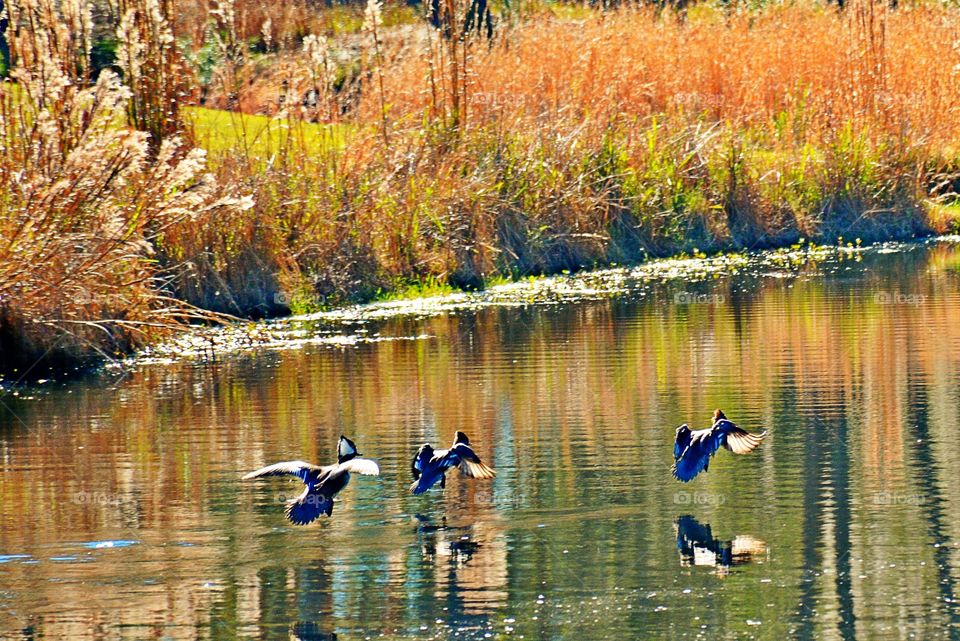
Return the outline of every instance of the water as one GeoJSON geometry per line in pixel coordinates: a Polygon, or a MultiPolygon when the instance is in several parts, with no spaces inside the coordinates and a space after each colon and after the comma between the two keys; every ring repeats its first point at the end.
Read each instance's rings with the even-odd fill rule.
{"type": "Polygon", "coordinates": [[[0,636],[14,638],[135,639],[449,639],[514,638],[535,639],[904,639],[960,638],[960,437],[960,245],[940,242],[804,260],[794,258],[698,272],[685,281],[612,272],[583,279],[559,279],[581,293],[536,298],[532,304],[469,305],[439,314],[332,325],[322,320],[277,325],[300,342],[220,357],[215,363],[186,360],[141,365],[128,374],[21,390],[0,399],[0,636]],[[241,474],[268,462],[298,458],[328,464],[341,431],[382,466],[382,477],[354,477],[331,518],[301,529],[285,523],[282,502],[299,489],[283,478],[241,483],[241,474]],[[669,477],[674,429],[681,421],[703,428],[716,406],[748,430],[770,430],[764,445],[749,457],[719,451],[708,472],[685,486],[669,477]],[[494,482],[465,482],[452,473],[446,489],[410,496],[409,458],[423,440],[446,445],[458,428],[468,432],[481,456],[499,471],[494,482]],[[338,333],[345,340],[310,342],[305,337],[338,333]]]}

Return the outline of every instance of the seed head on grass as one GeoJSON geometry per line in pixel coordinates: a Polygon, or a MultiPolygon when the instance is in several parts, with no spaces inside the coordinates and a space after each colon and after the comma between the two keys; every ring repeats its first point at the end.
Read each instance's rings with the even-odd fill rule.
{"type": "Polygon", "coordinates": [[[382,13],[382,0],[367,0],[364,13],[364,19],[362,27],[364,31],[373,33],[383,24],[382,13]]]}

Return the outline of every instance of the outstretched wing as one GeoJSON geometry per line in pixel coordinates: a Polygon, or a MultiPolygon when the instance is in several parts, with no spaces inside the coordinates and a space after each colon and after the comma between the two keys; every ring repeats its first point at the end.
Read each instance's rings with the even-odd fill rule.
{"type": "Polygon", "coordinates": [[[762,441],[767,433],[754,434],[740,428],[728,420],[724,419],[719,421],[713,426],[712,430],[719,432],[724,447],[734,453],[739,454],[746,454],[752,452],[762,441]]]}
{"type": "Polygon", "coordinates": [[[437,465],[433,465],[423,468],[422,473],[418,475],[417,479],[411,484],[410,489],[413,494],[418,495],[423,493],[430,489],[437,481],[443,479],[444,469],[437,465]]]}
{"type": "Polygon", "coordinates": [[[429,462],[433,455],[433,448],[428,444],[423,444],[415,454],[411,462],[411,472],[414,480],[418,480],[429,462]]]}
{"type": "Polygon", "coordinates": [[[690,442],[691,431],[686,423],[677,428],[674,452],[675,461],[679,458],[690,442]]]}
{"type": "Polygon", "coordinates": [[[680,455],[673,467],[673,474],[675,478],[684,482],[691,480],[701,472],[708,468],[710,457],[722,446],[737,454],[745,454],[754,450],[761,442],[766,433],[752,434],[740,428],[727,419],[721,418],[709,429],[690,432],[689,437],[689,442],[680,455]]]}
{"type": "Polygon", "coordinates": [[[295,499],[287,504],[285,511],[287,517],[294,525],[305,525],[317,519],[321,514],[332,515],[333,507],[333,499],[318,491],[318,488],[314,487],[306,490],[295,499]]]}
{"type": "Polygon", "coordinates": [[[419,450],[412,464],[412,469],[415,480],[411,486],[411,492],[418,495],[427,491],[439,480],[445,479],[444,474],[449,468],[459,464],[461,458],[447,450],[434,450],[430,445],[424,445],[419,450]]]}
{"type": "Polygon", "coordinates": [[[278,463],[258,469],[243,476],[241,480],[246,480],[263,477],[289,475],[299,478],[301,481],[306,482],[311,472],[319,471],[322,467],[301,461],[287,461],[278,463]]]}
{"type": "Polygon", "coordinates": [[[715,434],[713,429],[690,432],[689,441],[680,454],[672,468],[673,476],[683,482],[689,482],[708,467],[710,458],[720,446],[722,438],[719,434],[715,434]]]}
{"type": "Polygon", "coordinates": [[[380,472],[378,465],[373,460],[362,458],[355,458],[339,465],[340,469],[359,474],[377,476],[380,472]]]}
{"type": "Polygon", "coordinates": [[[470,478],[483,479],[489,479],[495,477],[495,471],[483,463],[479,457],[472,449],[469,445],[463,442],[457,442],[448,452],[445,458],[446,462],[444,469],[457,465],[463,475],[470,478]]]}

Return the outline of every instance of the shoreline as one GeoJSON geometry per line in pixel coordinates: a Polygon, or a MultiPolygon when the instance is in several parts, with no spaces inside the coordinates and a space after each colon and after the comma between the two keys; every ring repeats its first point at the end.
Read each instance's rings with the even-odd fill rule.
{"type": "Polygon", "coordinates": [[[428,336],[381,336],[362,327],[404,318],[422,320],[440,315],[479,311],[491,307],[522,307],[608,299],[631,294],[642,285],[653,283],[678,283],[695,284],[752,270],[764,277],[795,275],[812,261],[842,260],[873,252],[905,251],[909,248],[941,243],[959,244],[960,235],[946,234],[903,240],[882,241],[869,244],[821,245],[806,243],[778,248],[695,256],[682,255],[653,259],[633,265],[616,265],[568,273],[530,277],[474,291],[458,290],[445,294],[353,304],[317,312],[247,322],[233,326],[188,330],[172,341],[152,347],[123,361],[119,368],[184,360],[210,361],[258,350],[295,349],[310,345],[345,347],[374,342],[423,339],[428,336]],[[302,337],[297,325],[316,326],[327,325],[328,332],[302,337]],[[353,332],[336,331],[353,327],[353,332]]]}
{"type": "Polygon", "coordinates": [[[378,39],[375,14],[351,41],[360,57],[342,58],[344,44],[313,33],[260,53],[243,46],[204,81],[170,48],[170,15],[143,14],[143,48],[123,49],[117,67],[94,74],[90,50],[76,47],[61,16],[45,14],[43,28],[65,40],[54,47],[28,36],[11,40],[12,81],[0,84],[4,130],[31,134],[0,150],[0,174],[17,177],[0,186],[0,235],[11,240],[0,250],[0,370],[9,376],[58,377],[135,353],[194,324],[272,317],[358,302],[481,289],[522,278],[645,262],[658,258],[790,246],[805,238],[827,245],[857,239],[864,244],[951,232],[960,228],[959,104],[951,69],[960,68],[960,50],[950,46],[960,11],[935,5],[899,10],[875,4],[859,8],[883,20],[863,22],[830,7],[789,5],[735,11],[707,3],[688,13],[661,12],[653,8],[587,9],[565,18],[534,9],[487,41],[478,36],[420,41],[413,35],[378,39]],[[272,117],[190,108],[203,82],[241,80],[281,57],[287,72],[312,86],[304,102],[297,83],[274,77],[293,94],[266,92],[284,106],[272,117]],[[67,82],[50,84],[24,63],[50,53],[67,82]],[[183,80],[157,88],[153,77],[183,80]]]}
{"type": "Polygon", "coordinates": [[[739,250],[734,248],[705,252],[695,248],[693,256],[684,251],[666,256],[650,256],[645,260],[620,264],[613,261],[577,269],[562,269],[552,273],[523,276],[513,280],[498,278],[478,288],[463,288],[445,284],[441,287],[429,284],[406,283],[371,300],[339,304],[326,309],[256,318],[239,316],[234,323],[215,326],[184,325],[170,337],[146,345],[129,353],[86,363],[76,363],[58,376],[51,372],[52,367],[41,361],[34,368],[35,374],[15,378],[0,376],[0,390],[33,384],[40,380],[66,382],[108,370],[123,371],[144,364],[189,358],[202,360],[252,350],[321,343],[345,346],[388,339],[322,337],[293,342],[289,337],[272,338],[274,328],[296,323],[328,323],[341,326],[359,322],[381,322],[400,317],[424,317],[496,305],[538,304],[527,300],[530,295],[597,295],[604,298],[621,293],[606,282],[601,290],[578,287],[584,282],[610,274],[627,274],[631,278],[650,278],[666,280],[681,280],[732,265],[744,266],[750,263],[780,258],[809,260],[814,258],[865,251],[878,247],[945,242],[960,242],[960,235],[931,233],[925,235],[878,237],[865,241],[859,237],[842,244],[820,244],[802,238],[797,242],[739,250]]]}
{"type": "Polygon", "coordinates": [[[364,327],[403,318],[421,320],[444,314],[472,312],[492,307],[521,307],[615,298],[639,290],[640,284],[687,283],[691,285],[753,269],[762,277],[795,275],[812,261],[841,260],[873,252],[886,253],[939,243],[960,244],[960,234],[933,234],[905,240],[885,240],[867,244],[852,242],[842,245],[820,245],[810,242],[773,248],[695,255],[679,254],[628,265],[608,265],[571,272],[526,277],[477,290],[455,290],[443,293],[349,304],[322,311],[254,320],[242,319],[234,324],[212,327],[186,326],[175,336],[114,360],[81,367],[62,377],[30,377],[15,381],[0,377],[0,396],[48,384],[68,384],[88,377],[109,373],[125,374],[141,366],[187,361],[214,363],[223,358],[239,357],[256,351],[299,349],[313,345],[341,348],[386,341],[426,339],[430,336],[381,336],[364,327]],[[303,338],[301,325],[312,326],[326,325],[326,330],[303,338]],[[353,332],[342,332],[352,326],[353,332]]]}

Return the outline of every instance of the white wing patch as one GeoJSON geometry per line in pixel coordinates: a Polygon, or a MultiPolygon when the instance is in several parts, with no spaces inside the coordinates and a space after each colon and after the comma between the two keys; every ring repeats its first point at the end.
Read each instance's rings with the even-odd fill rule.
{"type": "Polygon", "coordinates": [[[342,464],[341,463],[341,468],[350,472],[366,475],[378,476],[380,472],[379,466],[373,460],[362,458],[355,458],[342,464]]]}
{"type": "Polygon", "coordinates": [[[766,434],[766,432],[758,434],[753,434],[739,428],[734,428],[725,436],[725,446],[732,452],[736,454],[746,454],[752,452],[762,441],[766,434]]]}
{"type": "Polygon", "coordinates": [[[281,462],[258,469],[243,476],[241,480],[247,480],[255,478],[267,476],[290,475],[301,477],[304,470],[316,467],[303,461],[291,461],[281,462]]]}

